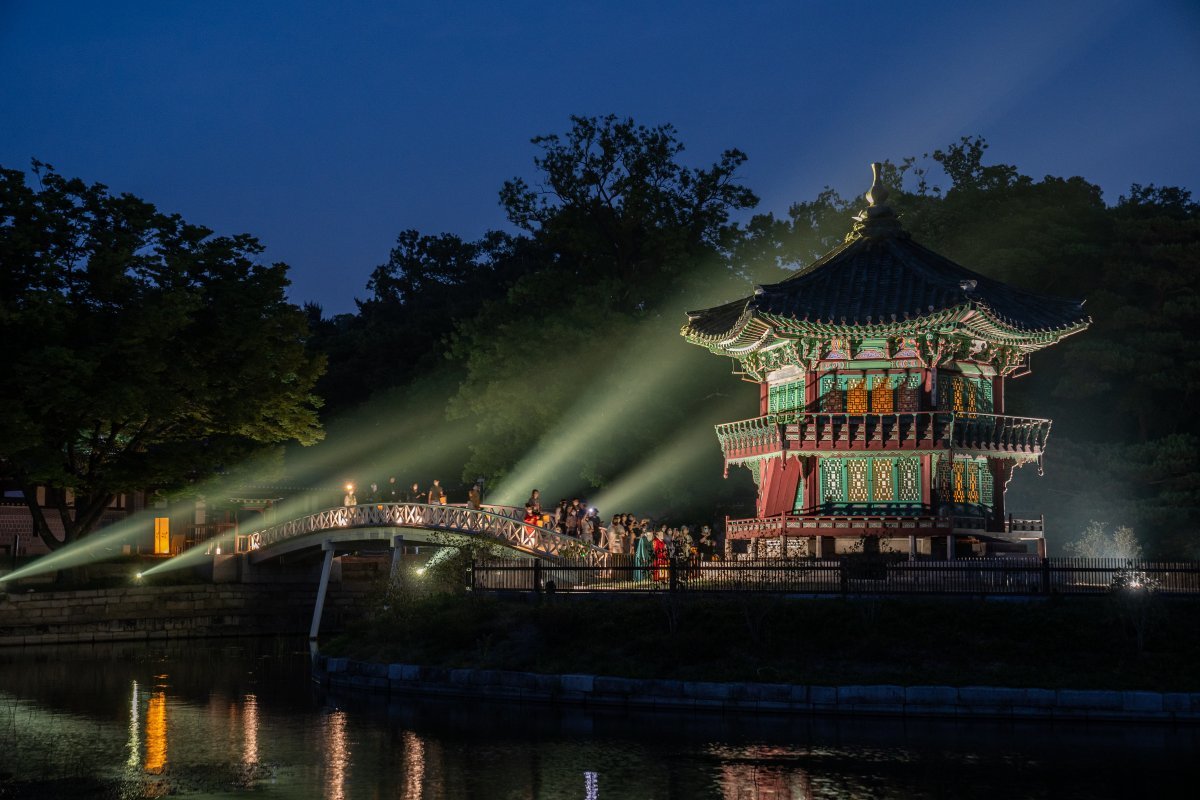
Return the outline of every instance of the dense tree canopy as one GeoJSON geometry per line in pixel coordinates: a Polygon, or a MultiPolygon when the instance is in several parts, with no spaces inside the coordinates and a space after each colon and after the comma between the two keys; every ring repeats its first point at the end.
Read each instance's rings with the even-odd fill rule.
{"type": "MultiPolygon", "coordinates": [[[[710,423],[754,414],[754,391],[729,375],[727,364],[677,340],[684,311],[745,295],[757,283],[777,281],[841,243],[862,203],[828,189],[782,214],[743,215],[757,200],[736,178],[745,156],[732,148],[707,167],[688,166],[676,131],[608,117],[574,118],[567,133],[536,137],[533,175],[505,182],[499,197],[516,232],[471,242],[403,233],[391,259],[372,276],[370,299],[344,324],[359,334],[372,325],[376,340],[367,347],[393,353],[392,363],[429,369],[445,356],[460,388],[447,404],[450,425],[471,427],[471,455],[462,475],[503,477],[525,460],[564,447],[571,450],[567,477],[578,487],[608,485],[688,433],[710,437],[710,423]],[[376,321],[386,307],[398,332],[389,334],[376,321]]],[[[884,176],[904,225],[920,242],[967,266],[1027,290],[1087,299],[1094,327],[1035,357],[1032,375],[1011,384],[1008,410],[1056,419],[1044,479],[1018,476],[1009,508],[1046,511],[1053,541],[1073,539],[1093,518],[1136,527],[1154,554],[1200,553],[1187,534],[1200,520],[1200,420],[1193,411],[1200,371],[1190,339],[1200,324],[1200,216],[1188,190],[1138,186],[1106,205],[1100,188],[1080,177],[1029,177],[1013,165],[986,163],[986,142],[967,137],[931,154],[885,163],[884,176]]],[[[662,499],[652,511],[685,511],[711,517],[715,506],[734,501],[721,480],[716,444],[698,466],[654,475],[662,499]]],[[[335,359],[340,334],[325,338],[335,359]]],[[[753,495],[746,484],[736,484],[743,502],[753,495]]]]}
{"type": "Polygon", "coordinates": [[[218,236],[135,197],[63,177],[44,165],[35,164],[36,186],[21,171],[0,169],[0,340],[5,344],[6,379],[0,389],[0,475],[20,485],[40,536],[53,548],[65,543],[52,535],[34,494],[38,485],[73,493],[73,510],[64,491],[53,492],[68,542],[91,531],[116,493],[146,489],[174,489],[236,464],[264,446],[295,440],[309,444],[322,436],[312,389],[325,360],[306,351],[307,323],[301,310],[285,302],[286,265],[258,263],[261,245],[250,235],[218,236]]]}

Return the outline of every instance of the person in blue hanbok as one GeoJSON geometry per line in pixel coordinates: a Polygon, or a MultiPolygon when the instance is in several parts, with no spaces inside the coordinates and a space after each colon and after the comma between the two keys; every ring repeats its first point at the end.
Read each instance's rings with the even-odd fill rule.
{"type": "Polygon", "coordinates": [[[645,581],[649,576],[648,568],[654,560],[653,533],[648,526],[643,528],[636,540],[636,545],[634,551],[634,561],[635,565],[634,576],[635,581],[645,581]]]}

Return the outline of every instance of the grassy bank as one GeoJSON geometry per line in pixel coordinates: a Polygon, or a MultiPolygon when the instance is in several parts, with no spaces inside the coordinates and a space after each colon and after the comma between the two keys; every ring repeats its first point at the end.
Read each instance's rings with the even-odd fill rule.
{"type": "Polygon", "coordinates": [[[735,680],[821,684],[874,683],[1194,691],[1200,688],[1200,602],[1157,599],[1131,604],[1116,597],[1078,598],[1048,602],[1005,602],[956,599],[821,600],[762,597],[555,597],[543,599],[435,596],[394,602],[321,647],[330,654],[386,663],[720,681],[735,680]]]}

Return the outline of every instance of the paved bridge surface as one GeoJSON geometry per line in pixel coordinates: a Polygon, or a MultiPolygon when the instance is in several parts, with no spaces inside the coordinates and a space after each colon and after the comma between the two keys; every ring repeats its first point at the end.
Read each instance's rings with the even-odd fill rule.
{"type": "Polygon", "coordinates": [[[471,509],[464,506],[411,503],[382,503],[331,508],[257,530],[239,538],[239,550],[246,552],[252,563],[306,550],[330,550],[353,544],[375,541],[392,543],[398,535],[406,542],[458,546],[474,540],[505,547],[527,556],[556,561],[566,558],[596,564],[604,563],[608,551],[554,531],[525,523],[518,515],[521,510],[498,506],[471,509]]]}

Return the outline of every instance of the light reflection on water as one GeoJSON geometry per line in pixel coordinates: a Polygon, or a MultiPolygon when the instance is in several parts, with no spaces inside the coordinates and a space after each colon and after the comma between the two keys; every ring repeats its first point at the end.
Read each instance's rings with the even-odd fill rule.
{"type": "Polygon", "coordinates": [[[855,797],[958,798],[1190,797],[1200,778],[1198,729],[1157,726],[1056,726],[920,721],[726,717],[569,711],[453,700],[412,702],[318,695],[307,679],[307,653],[293,642],[198,642],[0,651],[0,798],[110,796],[130,799],[166,796],[213,798],[245,794],[268,798],[445,800],[509,798],[789,800],[855,797]]]}

